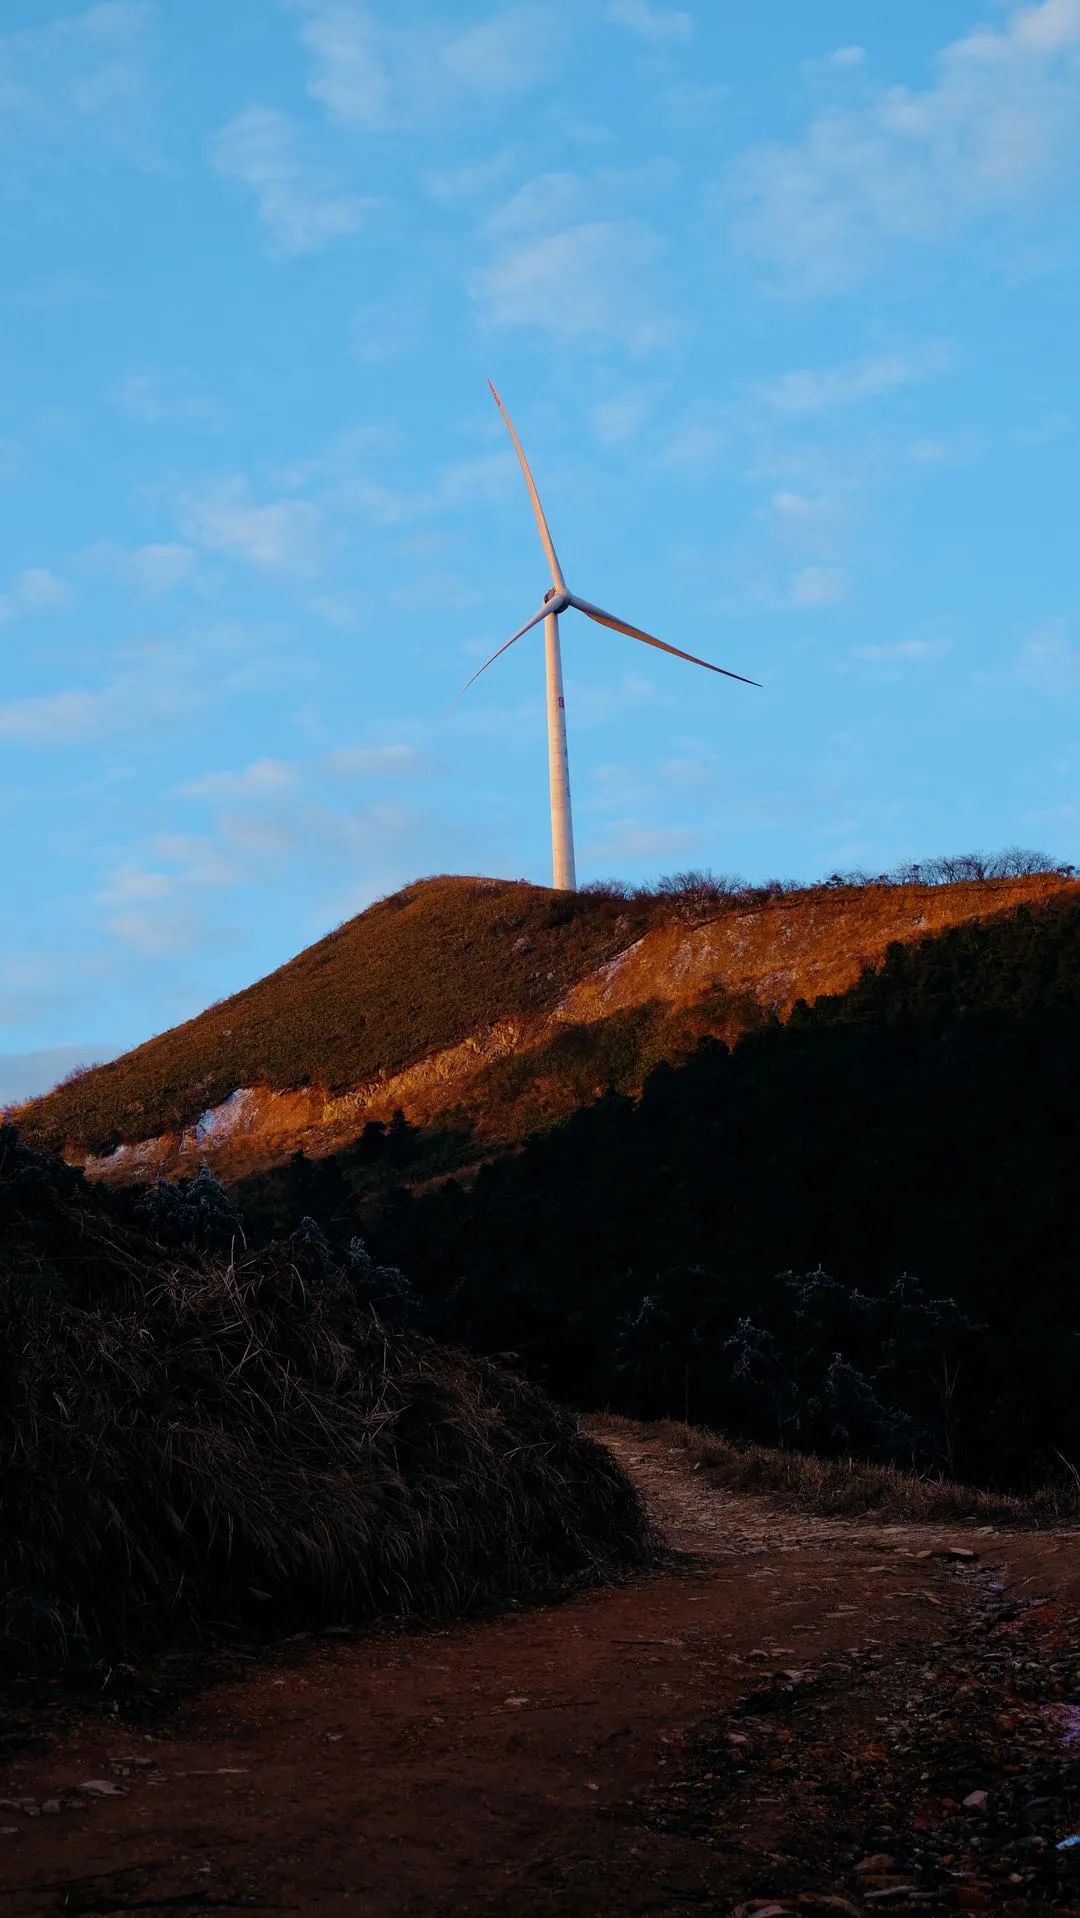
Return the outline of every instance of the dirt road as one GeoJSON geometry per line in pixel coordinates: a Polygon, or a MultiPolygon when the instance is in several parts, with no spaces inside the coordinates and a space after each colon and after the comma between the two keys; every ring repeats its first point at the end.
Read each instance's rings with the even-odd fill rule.
{"type": "Polygon", "coordinates": [[[413,1634],[313,1637],[287,1647],[283,1661],[201,1694],[168,1729],[89,1719],[61,1729],[3,1766],[0,1786],[0,1906],[14,1914],[243,1911],[354,1914],[356,1918],[605,1918],[747,1911],[987,1910],[996,1913],[1080,1912],[1080,1853],[1057,1848],[1080,1824],[1080,1538],[819,1520],[711,1490],[686,1456],[644,1430],[611,1439],[645,1490],[680,1562],[622,1588],[588,1592],[557,1606],[413,1634]]]}

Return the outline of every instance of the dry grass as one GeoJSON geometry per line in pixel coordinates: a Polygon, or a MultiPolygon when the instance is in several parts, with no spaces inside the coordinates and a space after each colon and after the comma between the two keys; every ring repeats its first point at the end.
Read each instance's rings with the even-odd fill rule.
{"type": "Polygon", "coordinates": [[[153,1646],[182,1644],[231,1626],[276,1631],[389,1616],[448,1616],[479,1605],[531,1597],[645,1562],[652,1546],[637,1495],[609,1454],[537,1390],[491,1364],[384,1327],[344,1283],[328,1284],[298,1241],[230,1259],[175,1255],[120,1229],[72,1177],[25,1152],[0,1130],[0,1671],[14,1672],[128,1659],[153,1646]]]}
{"type": "Polygon", "coordinates": [[[672,1421],[655,1421],[646,1425],[613,1416],[590,1421],[590,1428],[601,1439],[607,1429],[631,1437],[658,1439],[687,1454],[711,1482],[733,1493],[764,1494],[821,1516],[869,1516],[888,1520],[933,1523],[973,1522],[1031,1528],[1080,1523],[1080,1477],[1063,1465],[1061,1480],[1025,1496],[996,1493],[946,1479],[924,1476],[850,1458],[829,1459],[752,1444],[737,1444],[718,1433],[672,1421]]]}
{"type": "Polygon", "coordinates": [[[19,1111],[20,1128],[37,1146],[59,1150],[69,1139],[95,1151],[183,1127],[242,1086],[261,1084],[283,1089],[315,1084],[334,1092],[351,1089],[460,1041],[499,1018],[547,1010],[580,977],[641,935],[670,905],[646,895],[633,901],[603,893],[559,894],[522,883],[440,878],[422,882],[374,905],[263,980],[117,1059],[78,1077],[19,1111]]]}

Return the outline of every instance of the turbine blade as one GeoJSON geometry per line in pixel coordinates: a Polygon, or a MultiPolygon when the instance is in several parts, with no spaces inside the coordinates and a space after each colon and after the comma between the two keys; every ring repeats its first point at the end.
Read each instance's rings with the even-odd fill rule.
{"type": "Polygon", "coordinates": [[[540,536],[550,567],[553,585],[560,591],[565,591],[565,581],[535,483],[521,444],[512,422],[493,383],[489,380],[489,387],[509,432],[525,479],[540,536]]]}
{"type": "Polygon", "coordinates": [[[483,672],[521,637],[547,617],[552,610],[551,603],[545,602],[538,611],[483,663],[470,678],[452,702],[444,718],[452,711],[483,672]]]}
{"type": "Polygon", "coordinates": [[[692,663],[745,684],[759,687],[760,683],[720,667],[681,650],[621,620],[590,603],[570,594],[570,604],[601,625],[636,639],[692,663]]]}

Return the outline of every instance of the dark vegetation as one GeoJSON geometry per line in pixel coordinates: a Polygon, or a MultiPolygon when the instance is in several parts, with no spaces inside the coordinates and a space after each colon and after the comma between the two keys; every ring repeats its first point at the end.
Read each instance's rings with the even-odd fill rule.
{"type": "Polygon", "coordinates": [[[611,1456],[532,1386],[481,1359],[430,1342],[406,1326],[416,1306],[399,1271],[376,1264],[356,1239],[336,1253],[310,1218],[285,1241],[249,1249],[230,1201],[210,1176],[117,1201],[89,1187],[77,1173],[22,1146],[11,1127],[0,1129],[0,1675],[58,1666],[99,1670],[163,1644],[178,1646],[214,1632],[300,1629],[387,1616],[444,1616],[487,1603],[526,1598],[643,1563],[650,1543],[638,1499],[611,1456]]]}
{"type": "MultiPolygon", "coordinates": [[[[334,1094],[380,1079],[503,1018],[540,1013],[555,1005],[572,985],[658,924],[702,921],[776,902],[915,885],[1002,882],[1031,873],[1069,874],[1072,870],[1037,852],[1016,849],[993,857],[976,854],[906,865],[890,873],[836,872],[815,888],[774,880],[752,886],[740,878],[688,871],[640,888],[607,881],[567,895],[519,882],[441,877],[420,882],[372,906],[263,980],[108,1064],[78,1073],[19,1114],[23,1135],[41,1147],[59,1150],[69,1139],[94,1152],[185,1127],[241,1086],[263,1084],[282,1089],[319,1085],[334,1094]]],[[[598,1041],[643,1058],[669,1040],[680,1053],[683,1032],[634,1031],[633,1018],[598,1041]]],[[[555,1066],[572,1074],[588,1071],[568,1033],[555,1066]]],[[[721,1034],[734,1008],[712,1007],[721,1034]]],[[[609,1069],[609,1083],[622,1083],[617,1060],[609,1069]]]]}
{"type": "MultiPolygon", "coordinates": [[[[414,1195],[385,1168],[386,1134],[341,1157],[244,1182],[244,1207],[254,1233],[289,1222],[291,1188],[340,1235],[361,1215],[371,1243],[410,1274],[429,1330],[487,1353],[506,1353],[563,1401],[641,1416],[685,1416],[755,1443],[929,1471],[1004,1488],[1025,1488],[1080,1463],[1080,1319],[1076,1222],[1080,1203],[1080,899],[1072,894],[893,949],[853,990],[751,1033],[732,1049],[706,1040],[684,1066],[657,1066],[637,1101],[613,1092],[462,1184],[453,1180],[414,1195]],[[384,1169],[373,1188],[357,1155],[374,1152],[384,1169]]],[[[421,1143],[400,1123],[395,1151],[402,1168],[421,1143]]]]}

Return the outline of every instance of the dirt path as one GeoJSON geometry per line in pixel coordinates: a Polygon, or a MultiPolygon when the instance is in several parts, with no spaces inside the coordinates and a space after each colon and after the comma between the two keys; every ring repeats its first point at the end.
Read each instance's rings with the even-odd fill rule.
{"type": "Polygon", "coordinates": [[[1056,1847],[1080,1807],[1067,1708],[1080,1696],[1080,1541],[1067,1535],[1035,1537],[818,1520],[710,1490],[685,1457],[644,1431],[611,1438],[645,1491],[682,1562],[625,1587],[582,1594],[562,1605],[413,1634],[314,1637],[287,1648],[285,1662],[204,1693],[168,1732],[82,1720],[5,1766],[0,1789],[0,1905],[10,1914],[241,1911],[363,1914],[363,1918],[575,1918],[756,1909],[1068,1911],[1073,1907],[1056,1847]],[[983,1789],[987,1802],[964,1809],[961,1799],[983,1789]],[[943,1556],[957,1542],[977,1557],[943,1556]],[[1012,1806],[1026,1792],[1036,1811],[1012,1806]]]}

